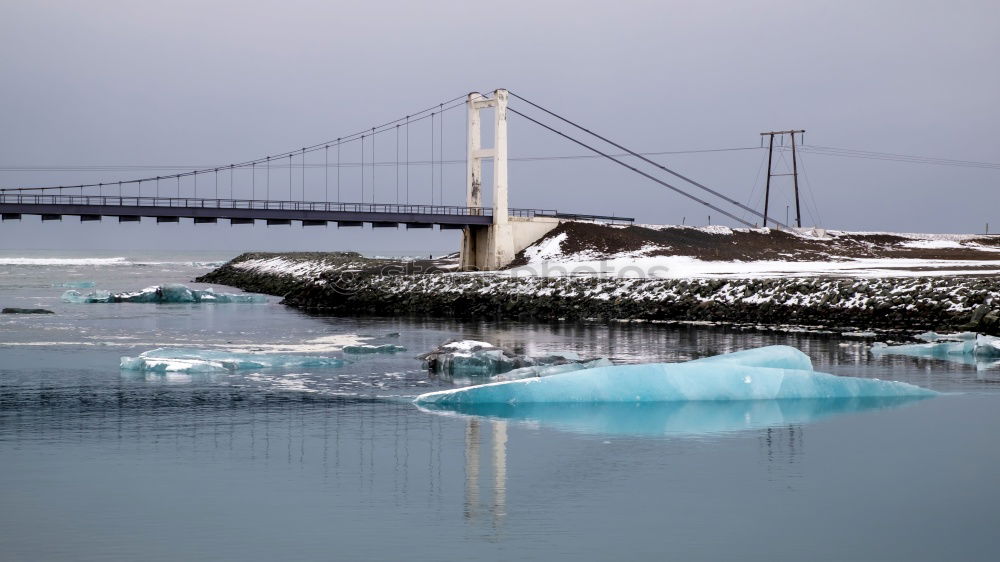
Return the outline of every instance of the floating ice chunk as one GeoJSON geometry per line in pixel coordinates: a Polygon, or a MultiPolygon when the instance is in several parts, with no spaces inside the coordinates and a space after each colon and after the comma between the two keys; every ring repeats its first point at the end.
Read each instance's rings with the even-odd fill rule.
{"type": "Polygon", "coordinates": [[[78,304],[91,303],[103,303],[112,302],[112,296],[110,292],[105,290],[98,290],[85,295],[75,290],[68,290],[62,294],[61,300],[65,302],[78,304]]]}
{"type": "Polygon", "coordinates": [[[433,351],[418,356],[427,366],[429,370],[444,376],[477,377],[485,377],[510,371],[517,368],[532,365],[533,362],[485,342],[473,340],[462,340],[445,343],[433,351]]]}
{"type": "Polygon", "coordinates": [[[992,336],[982,335],[977,336],[977,345],[976,352],[977,356],[986,357],[1000,357],[1000,338],[992,336]]]}
{"type": "Polygon", "coordinates": [[[69,282],[65,282],[53,285],[55,287],[65,288],[70,289],[80,289],[93,288],[97,284],[93,281],[71,281],[69,282]]]}
{"type": "MultiPolygon", "coordinates": [[[[418,356],[426,365],[429,370],[445,378],[465,378],[488,377],[525,368],[551,366],[585,362],[576,352],[568,351],[550,352],[543,356],[530,357],[516,354],[483,341],[471,340],[460,340],[445,343],[432,351],[418,356]]],[[[537,377],[540,370],[534,369],[511,375],[515,377],[537,377]]]]}
{"type": "Polygon", "coordinates": [[[250,369],[285,368],[329,368],[342,366],[345,362],[340,359],[326,357],[272,354],[238,353],[224,351],[187,348],[158,348],[141,354],[136,357],[121,357],[120,368],[125,370],[163,372],[208,373],[229,372],[250,369]]]}
{"type": "Polygon", "coordinates": [[[928,342],[934,342],[942,339],[953,340],[975,340],[978,334],[974,332],[965,332],[949,334],[939,334],[932,331],[928,331],[915,336],[915,338],[928,342]]]}
{"type": "Polygon", "coordinates": [[[401,346],[390,344],[377,345],[365,344],[358,344],[356,345],[348,345],[343,347],[343,352],[350,354],[364,354],[387,353],[394,353],[404,351],[406,351],[406,348],[401,346]]]}
{"type": "MultiPolygon", "coordinates": [[[[926,396],[935,395],[933,391],[905,383],[862,378],[844,377],[808,370],[754,366],[720,357],[675,364],[664,363],[602,367],[544,377],[494,383],[429,393],[418,396],[415,401],[419,404],[516,404],[539,403],[663,402],[706,400],[745,400],[926,396]]],[[[767,348],[748,355],[755,362],[766,362],[767,348]]],[[[776,353],[795,358],[780,348],[776,353]]]]}
{"type": "Polygon", "coordinates": [[[489,343],[475,340],[459,340],[446,343],[439,347],[454,352],[469,352],[481,349],[495,349],[496,347],[489,343]]]}
{"type": "Polygon", "coordinates": [[[930,343],[897,345],[889,345],[879,342],[873,345],[871,351],[873,355],[902,355],[953,360],[957,357],[980,358],[1000,357],[1000,338],[968,332],[940,337],[952,338],[959,337],[959,341],[934,341],[930,343]]]}
{"type": "Polygon", "coordinates": [[[420,404],[421,410],[435,414],[484,417],[490,419],[528,423],[563,430],[595,435],[642,436],[700,436],[809,423],[840,414],[892,408],[920,400],[923,397],[878,397],[864,398],[773,400],[705,401],[645,403],[640,406],[630,403],[566,404],[466,404],[452,405],[420,404]]]}
{"type": "Polygon", "coordinates": [[[212,288],[201,290],[193,289],[181,284],[165,284],[158,286],[154,286],[135,292],[112,293],[104,290],[94,291],[86,295],[74,290],[66,291],[62,296],[63,302],[78,303],[117,303],[121,302],[140,303],[260,303],[268,302],[264,295],[250,294],[216,293],[212,288]]]}

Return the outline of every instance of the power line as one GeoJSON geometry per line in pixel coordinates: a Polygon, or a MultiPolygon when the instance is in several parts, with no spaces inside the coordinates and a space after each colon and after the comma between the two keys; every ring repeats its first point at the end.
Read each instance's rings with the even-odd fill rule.
{"type": "MultiPolygon", "coordinates": [[[[1000,163],[958,160],[935,157],[909,155],[810,145],[798,145],[797,150],[825,156],[834,156],[913,163],[989,169],[1000,169],[1000,163]]],[[[216,165],[166,164],[137,164],[133,165],[117,164],[55,164],[51,165],[35,164],[13,164],[0,167],[0,172],[112,172],[214,169],[216,165]]],[[[743,151],[764,150],[761,146],[704,149],[647,151],[636,153],[643,156],[658,156],[743,151]]],[[[507,160],[523,162],[598,159],[603,156],[591,154],[576,154],[574,155],[552,155],[511,157],[507,160]]],[[[123,183],[133,183],[155,181],[156,176],[139,180],[123,181],[123,183]]],[[[464,164],[465,160],[443,160],[446,165],[464,164]]],[[[431,162],[413,160],[408,163],[415,165],[426,165],[431,162]]],[[[217,166],[221,169],[230,167],[238,168],[244,165],[229,164],[217,166]]],[[[631,153],[610,153],[616,157],[628,157],[631,153]]],[[[320,164],[306,164],[307,169],[325,166],[320,164]]],[[[342,163],[342,167],[358,166],[358,163],[342,163]]],[[[392,162],[377,162],[376,166],[388,166],[392,162]]],[[[339,145],[343,139],[331,142],[329,146],[339,145]]],[[[791,148],[778,146],[777,150],[787,151],[791,148]]],[[[160,176],[160,179],[172,179],[174,176],[160,176]]],[[[273,165],[276,170],[284,165],[273,165]]],[[[64,187],[82,187],[76,185],[64,187]]]]}
{"type": "MultiPolygon", "coordinates": [[[[813,145],[802,145],[797,148],[801,152],[807,152],[819,155],[902,162],[909,163],[988,169],[1000,169],[1000,163],[962,160],[934,157],[910,155],[842,148],[813,145]]],[[[789,150],[786,146],[780,150],[789,150]]]]}

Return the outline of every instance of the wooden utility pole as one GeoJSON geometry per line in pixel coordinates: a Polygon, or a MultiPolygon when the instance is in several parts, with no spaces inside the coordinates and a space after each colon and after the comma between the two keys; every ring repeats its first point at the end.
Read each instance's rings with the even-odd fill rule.
{"type": "Polygon", "coordinates": [[[796,226],[802,228],[797,172],[797,159],[795,134],[804,134],[805,130],[786,130],[784,131],[774,131],[761,133],[761,137],[769,136],[768,172],[765,191],[764,222],[763,226],[767,226],[769,202],[771,178],[781,176],[793,176],[794,193],[796,210],[796,226]],[[774,139],[775,135],[780,135],[783,140],[784,135],[789,135],[791,139],[793,167],[792,174],[774,174],[772,170],[774,139]]]}

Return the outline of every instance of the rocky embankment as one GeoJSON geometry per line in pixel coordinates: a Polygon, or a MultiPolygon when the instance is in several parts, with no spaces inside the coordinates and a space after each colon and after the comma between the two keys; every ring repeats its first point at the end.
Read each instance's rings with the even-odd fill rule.
{"type": "Polygon", "coordinates": [[[383,275],[357,279],[349,291],[327,285],[302,285],[285,295],[285,303],[300,308],[349,315],[404,315],[535,320],[605,320],[618,319],[680,321],[702,321],[749,324],[818,326],[844,328],[899,330],[971,330],[995,335],[1000,329],[1000,281],[984,278],[952,279],[933,278],[853,279],[794,278],[739,280],[707,279],[685,280],[537,278],[465,274],[400,276],[383,275]]]}
{"type": "MultiPolygon", "coordinates": [[[[688,229],[650,232],[610,230],[611,238],[600,238],[592,226],[562,228],[520,255],[512,271],[492,273],[457,273],[454,258],[416,261],[370,258],[354,253],[318,253],[244,254],[196,281],[218,283],[283,297],[285,305],[336,315],[417,316],[537,320],[605,320],[696,321],[761,325],[794,325],[845,329],[920,330],[970,330],[991,334],[1000,334],[1000,277],[991,273],[1000,258],[995,239],[967,238],[948,240],[879,235],[877,244],[871,235],[837,235],[820,239],[790,240],[787,233],[776,233],[771,242],[801,259],[806,245],[811,247],[810,259],[849,266],[837,276],[819,272],[806,276],[741,276],[739,272],[748,263],[745,244],[773,259],[779,254],[766,249],[766,231],[729,232],[688,229]],[[557,260],[602,255],[631,260],[643,246],[641,236],[661,241],[655,252],[642,252],[648,257],[673,245],[678,252],[667,257],[690,256],[679,241],[698,249],[710,248],[713,259],[726,252],[736,273],[717,277],[683,277],[665,278],[601,276],[544,276],[520,274],[542,248],[558,250],[557,260]],[[891,275],[851,276],[849,265],[874,254],[897,263],[908,271],[891,275]],[[615,242],[625,248],[594,248],[615,242]],[[953,271],[961,262],[967,270],[953,271]]],[[[887,271],[896,271],[894,262],[877,263],[887,271]]],[[[686,259],[706,260],[704,255],[686,259]]]]}
{"type": "MultiPolygon", "coordinates": [[[[750,324],[822,326],[844,328],[902,330],[971,330],[993,334],[1000,332],[1000,280],[990,277],[936,277],[857,279],[846,278],[692,279],[548,278],[469,273],[417,272],[420,264],[371,264],[365,268],[336,266],[310,276],[273,270],[263,271],[239,264],[252,260],[289,259],[289,255],[247,254],[197,280],[285,297],[283,303],[298,308],[339,315],[417,316],[538,320],[627,319],[673,321],[705,321],[750,324]]],[[[326,255],[329,264],[342,263],[343,255],[326,255]]]]}
{"type": "Polygon", "coordinates": [[[327,284],[352,283],[354,279],[383,275],[411,275],[425,273],[442,273],[457,268],[456,258],[450,256],[434,260],[403,260],[388,258],[369,258],[355,252],[291,252],[269,253],[257,252],[242,254],[218,268],[194,280],[198,282],[227,285],[249,291],[278,296],[283,296],[308,286],[323,286],[327,284]]]}

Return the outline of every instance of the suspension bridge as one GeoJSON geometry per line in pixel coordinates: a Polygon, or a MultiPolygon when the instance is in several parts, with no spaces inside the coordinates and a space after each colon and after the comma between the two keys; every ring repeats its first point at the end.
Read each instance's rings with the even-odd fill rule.
{"type": "Polygon", "coordinates": [[[577,220],[632,224],[631,217],[572,213],[552,209],[508,208],[508,115],[515,115],[673,192],[744,225],[755,226],[745,218],[748,213],[782,228],[788,226],[730,197],[506,89],[497,89],[487,94],[471,93],[347,136],[248,161],[124,181],[0,188],[0,217],[4,221],[21,219],[22,215],[40,215],[43,221],[61,220],[63,216],[76,216],[81,221],[96,221],[115,216],[119,222],[137,222],[149,217],[160,223],[178,223],[182,217],[197,223],[255,224],[282,225],[298,222],[305,226],[321,226],[334,223],[339,227],[429,228],[462,230],[461,263],[465,269],[493,270],[507,265],[518,253],[565,220],[577,220]],[[465,205],[444,205],[444,116],[464,106],[466,115],[465,205]],[[428,121],[430,125],[430,160],[411,160],[412,134],[420,123],[428,121]],[[426,177],[411,183],[410,167],[429,165],[430,202],[413,203],[410,195],[426,194],[426,177]],[[346,171],[360,180],[360,201],[343,203],[346,171]],[[483,204],[483,162],[492,164],[490,206],[483,204]],[[492,143],[483,143],[482,112],[492,113],[492,143]],[[395,155],[393,160],[377,160],[376,146],[395,155]],[[343,162],[347,149],[360,156],[359,161],[343,162]],[[392,169],[392,180],[384,180],[386,167],[392,169]],[[322,186],[322,201],[315,193],[322,186]],[[381,184],[375,182],[381,168],[381,184]]]}

